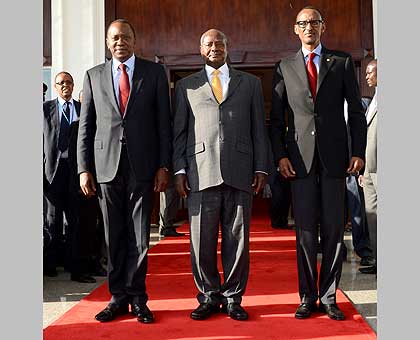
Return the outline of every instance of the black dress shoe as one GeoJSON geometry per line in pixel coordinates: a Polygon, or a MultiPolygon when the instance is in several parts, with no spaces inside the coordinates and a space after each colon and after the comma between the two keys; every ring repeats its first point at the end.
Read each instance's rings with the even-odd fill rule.
{"type": "Polygon", "coordinates": [[[88,275],[83,274],[77,275],[79,274],[71,274],[71,280],[74,281],[82,283],[96,283],[96,279],[88,275]]]}
{"type": "Polygon", "coordinates": [[[374,266],[375,264],[375,259],[373,257],[369,256],[365,256],[361,258],[360,265],[363,266],[374,266]]]}
{"type": "Polygon", "coordinates": [[[175,228],[164,228],[160,233],[161,237],[162,236],[176,237],[185,236],[185,235],[186,234],[177,232],[175,228]]]}
{"type": "Polygon", "coordinates": [[[375,266],[368,266],[370,267],[365,267],[359,268],[359,272],[363,273],[364,274],[377,274],[377,267],[375,266]]]}
{"type": "Polygon", "coordinates": [[[222,312],[227,313],[229,317],[230,317],[235,320],[243,321],[248,319],[248,314],[239,303],[228,303],[227,305],[223,305],[222,308],[222,312]]]}
{"type": "Polygon", "coordinates": [[[217,313],[220,311],[220,307],[218,305],[214,305],[209,303],[200,303],[200,305],[193,311],[191,313],[190,317],[195,320],[204,320],[208,318],[213,314],[217,313]]]}
{"type": "Polygon", "coordinates": [[[107,270],[105,270],[105,269],[101,267],[97,267],[93,272],[92,274],[93,276],[106,277],[107,275],[107,270]]]}
{"type": "Polygon", "coordinates": [[[120,306],[115,304],[114,304],[109,303],[107,307],[100,312],[95,316],[95,319],[101,322],[108,322],[114,320],[117,316],[127,314],[128,312],[128,305],[126,304],[120,306]]]}
{"type": "Polygon", "coordinates": [[[324,304],[320,303],[319,307],[319,311],[322,313],[326,313],[328,316],[330,318],[334,320],[339,320],[337,321],[345,320],[345,316],[343,312],[340,310],[336,304],[324,304]]]}
{"type": "Polygon", "coordinates": [[[311,316],[312,312],[314,312],[317,310],[317,306],[316,303],[301,303],[298,307],[295,313],[295,318],[299,319],[303,319],[308,318],[311,316]]]}
{"type": "Polygon", "coordinates": [[[154,317],[152,313],[146,304],[141,304],[133,303],[135,304],[131,304],[131,312],[136,316],[138,321],[144,323],[150,323],[154,322],[154,317]]]}

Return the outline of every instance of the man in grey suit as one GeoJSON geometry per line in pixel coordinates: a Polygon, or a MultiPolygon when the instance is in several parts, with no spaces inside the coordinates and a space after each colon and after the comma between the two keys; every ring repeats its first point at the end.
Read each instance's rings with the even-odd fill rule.
{"type": "MultiPolygon", "coordinates": [[[[366,163],[363,176],[359,180],[363,188],[365,199],[365,205],[367,222],[373,255],[377,262],[377,96],[376,92],[367,110],[366,118],[368,127],[367,136],[366,159],[366,163]]],[[[377,60],[375,59],[368,64],[366,70],[366,78],[368,86],[377,88],[377,60]]],[[[359,272],[367,274],[377,274],[377,266],[376,263],[370,267],[359,268],[359,272]]]]}
{"type": "Polygon", "coordinates": [[[176,86],[176,110],[174,120],[174,159],[175,185],[181,197],[187,197],[187,202],[190,224],[190,245],[192,269],[198,292],[197,298],[200,304],[191,314],[191,319],[204,320],[221,309],[234,320],[246,320],[249,314],[240,306],[249,274],[249,231],[251,214],[252,194],[260,191],[264,186],[268,169],[268,142],[266,130],[262,88],[259,79],[249,74],[235,70],[226,64],[227,50],[227,40],[225,34],[215,29],[210,29],[202,35],[200,42],[200,51],[206,65],[203,70],[179,81],[176,86]],[[221,226],[222,244],[222,260],[224,279],[222,284],[217,266],[217,249],[219,222],[221,226]]]}
{"type": "Polygon", "coordinates": [[[108,285],[112,298],[107,307],[95,316],[97,320],[103,322],[110,321],[119,315],[127,313],[129,303],[132,311],[140,323],[150,323],[154,321],[153,315],[146,304],[148,298],[145,284],[150,233],[150,220],[153,201],[153,191],[160,192],[165,190],[169,179],[168,169],[171,163],[171,139],[169,93],[167,78],[162,66],[135,56],[134,51],[136,38],[134,29],[128,21],[119,18],[108,26],[106,43],[112,55],[112,59],[87,71],[84,82],[82,108],[80,118],[77,153],[78,167],[81,188],[85,195],[93,195],[97,189],[104,221],[105,235],[108,252],[108,285]],[[95,186],[94,174],[99,185],[95,186]]]}
{"type": "Polygon", "coordinates": [[[345,178],[347,173],[356,173],[363,167],[366,141],[366,123],[353,63],[351,56],[343,52],[329,50],[320,43],[321,34],[327,29],[325,23],[319,11],[311,5],[302,9],[297,15],[294,31],[302,43],[302,48],[294,55],[283,59],[276,65],[274,75],[271,120],[271,137],[275,161],[284,177],[291,179],[292,198],[296,227],[296,236],[299,291],[301,302],[295,314],[298,319],[308,318],[317,308],[317,300],[320,300],[319,310],[335,320],[344,320],[345,316],[336,304],[336,292],[341,275],[345,209],[345,178]],[[317,255],[317,221],[320,221],[320,228],[322,259],[318,286],[317,255]],[[352,153],[350,158],[348,149],[346,123],[344,117],[344,99],[348,104],[348,122],[352,139],[352,153]],[[285,116],[288,112],[287,127],[285,116]]]}

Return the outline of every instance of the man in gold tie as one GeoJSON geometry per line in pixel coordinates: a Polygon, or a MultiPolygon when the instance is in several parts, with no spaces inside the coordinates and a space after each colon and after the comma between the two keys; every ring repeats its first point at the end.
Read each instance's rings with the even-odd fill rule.
{"type": "Polygon", "coordinates": [[[235,320],[246,320],[248,315],[241,305],[242,297],[245,291],[249,269],[249,230],[251,214],[252,196],[263,188],[268,170],[268,141],[265,123],[264,104],[260,80],[252,75],[236,70],[226,64],[227,50],[227,39],[224,33],[212,28],[200,37],[200,51],[205,63],[204,69],[179,81],[176,85],[176,110],[174,118],[174,160],[175,186],[181,197],[187,198],[190,224],[190,245],[192,269],[198,292],[197,298],[200,304],[191,314],[191,319],[202,320],[221,310],[235,320]],[[222,242],[221,249],[224,281],[222,284],[217,265],[217,248],[219,223],[221,227],[222,242]]]}

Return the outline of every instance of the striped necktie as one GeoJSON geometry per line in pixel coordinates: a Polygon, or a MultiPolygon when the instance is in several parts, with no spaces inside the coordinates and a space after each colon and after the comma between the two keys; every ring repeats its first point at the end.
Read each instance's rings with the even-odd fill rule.
{"type": "Polygon", "coordinates": [[[70,110],[71,102],[65,102],[63,106],[63,110],[61,118],[58,143],[58,148],[61,152],[65,152],[68,148],[69,142],[70,120],[70,110]]]}

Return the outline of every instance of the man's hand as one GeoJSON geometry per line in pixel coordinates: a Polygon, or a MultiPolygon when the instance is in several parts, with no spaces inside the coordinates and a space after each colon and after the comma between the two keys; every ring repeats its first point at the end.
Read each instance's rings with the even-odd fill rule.
{"type": "Polygon", "coordinates": [[[282,175],[286,178],[295,177],[296,175],[296,174],[291,163],[287,157],[283,157],[285,158],[280,159],[279,164],[279,170],[282,175]]]}
{"type": "Polygon", "coordinates": [[[364,161],[361,158],[357,157],[352,157],[350,161],[349,168],[348,166],[347,173],[352,174],[358,174],[361,169],[362,169],[364,165],[364,161]]]}
{"type": "Polygon", "coordinates": [[[80,174],[80,187],[84,195],[88,197],[94,196],[96,193],[96,189],[94,180],[93,175],[89,172],[87,171],[80,174]]]}
{"type": "Polygon", "coordinates": [[[254,179],[252,185],[252,187],[254,188],[254,192],[256,196],[264,187],[266,182],[266,174],[257,172],[258,173],[255,173],[254,179]]]}
{"type": "Polygon", "coordinates": [[[188,195],[188,191],[190,191],[190,186],[189,188],[188,180],[186,174],[177,174],[175,177],[174,184],[176,189],[178,193],[182,198],[186,198],[188,195]]]}
{"type": "Polygon", "coordinates": [[[364,187],[363,179],[363,175],[359,175],[358,178],[358,183],[360,187],[364,187]]]}
{"type": "Polygon", "coordinates": [[[164,192],[166,189],[168,185],[169,181],[169,175],[170,175],[168,170],[164,168],[159,168],[155,176],[154,185],[154,191],[157,192],[164,192]]]}

